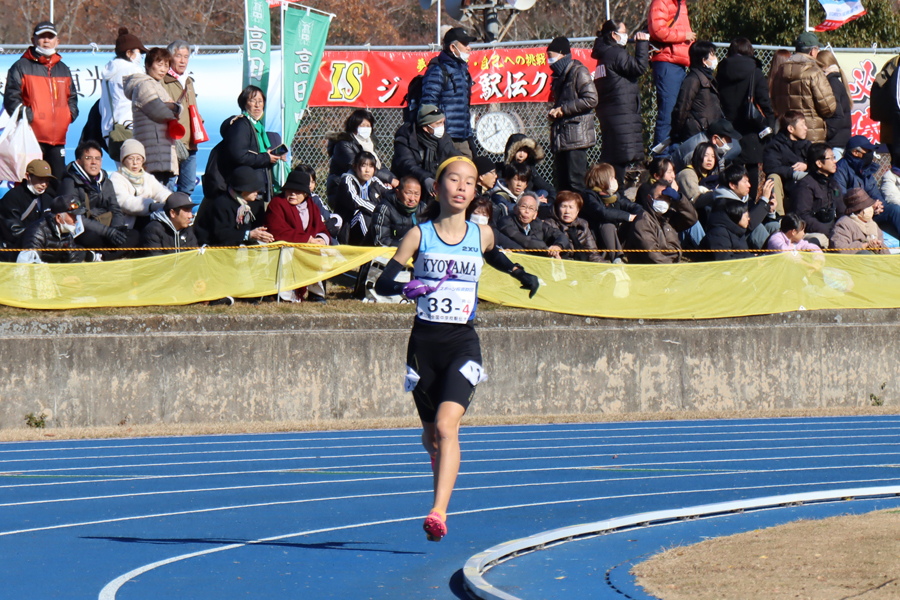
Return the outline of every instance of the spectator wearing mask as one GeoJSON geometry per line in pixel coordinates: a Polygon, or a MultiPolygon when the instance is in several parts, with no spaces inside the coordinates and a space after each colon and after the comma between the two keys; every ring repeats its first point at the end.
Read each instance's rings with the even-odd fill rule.
{"type": "Polygon", "coordinates": [[[416,124],[406,123],[397,130],[394,141],[394,153],[392,161],[391,170],[396,177],[402,178],[410,174],[420,180],[424,193],[433,196],[434,180],[438,165],[448,158],[459,154],[452,141],[445,133],[446,119],[438,107],[430,104],[422,104],[418,111],[416,124]]]}
{"type": "Polygon", "coordinates": [[[598,96],[596,111],[602,135],[601,161],[614,167],[617,180],[625,181],[626,167],[632,162],[644,160],[644,151],[639,80],[649,66],[649,34],[641,32],[635,34],[635,51],[633,57],[625,48],[628,41],[628,31],[624,22],[607,20],[598,32],[591,55],[598,63],[594,76],[594,82],[598,96]]]}
{"type": "Polygon", "coordinates": [[[274,237],[275,241],[304,244],[329,245],[331,240],[317,206],[312,200],[311,177],[303,171],[294,169],[287,177],[281,194],[275,196],[266,209],[266,225],[270,234],[274,237]]]}
{"type": "Polygon", "coordinates": [[[690,46],[690,72],[685,78],[679,90],[672,116],[672,138],[677,141],[684,141],[707,130],[710,124],[723,117],[718,88],[715,78],[715,71],[718,65],[718,60],[715,53],[715,46],[709,41],[698,41],[690,46]]]}
{"type": "Polygon", "coordinates": [[[77,94],[71,73],[57,52],[59,41],[57,31],[53,23],[45,21],[37,24],[33,30],[32,44],[8,71],[4,92],[4,108],[10,116],[19,104],[24,104],[26,116],[41,147],[44,160],[50,165],[54,177],[61,181],[66,169],[65,156],[65,146],[67,131],[70,125],[78,117],[77,94]]]}
{"type": "Polygon", "coordinates": [[[680,192],[694,202],[703,194],[710,192],[717,187],[719,175],[717,158],[714,144],[707,142],[702,142],[695,147],[690,164],[676,175],[676,180],[680,192]]]}
{"type": "Polygon", "coordinates": [[[124,96],[124,79],[129,76],[143,72],[143,55],[148,52],[138,37],[130,33],[127,28],[119,28],[115,46],[115,58],[105,65],[101,73],[101,96],[99,107],[101,122],[101,132],[112,159],[118,163],[121,159],[118,149],[123,141],[122,136],[130,136],[133,129],[132,101],[124,96]],[[120,130],[113,134],[116,125],[121,126],[120,130]],[[118,139],[110,139],[111,134],[118,139]]]}
{"type": "Polygon", "coordinates": [[[478,175],[476,182],[476,196],[485,196],[490,195],[491,191],[498,180],[497,165],[488,157],[484,156],[479,156],[474,159],[478,175]]]}
{"type": "Polygon", "coordinates": [[[344,174],[340,181],[337,192],[335,208],[344,223],[339,236],[339,241],[343,244],[362,245],[369,234],[375,208],[384,197],[393,193],[391,189],[375,176],[377,160],[370,152],[362,151],[354,159],[352,170],[344,174]]]}
{"type": "Polygon", "coordinates": [[[581,191],[587,169],[587,149],[596,145],[597,139],[593,112],[597,104],[597,93],[591,74],[581,62],[572,58],[569,40],[564,37],[556,37],[547,48],[547,62],[552,74],[551,93],[554,104],[548,114],[552,122],[550,130],[551,152],[554,156],[555,179],[558,190],[581,191]]]}
{"type": "Polygon", "coordinates": [[[822,249],[817,245],[809,242],[805,240],[806,228],[806,223],[799,216],[794,213],[787,213],[782,219],[780,223],[780,231],[774,233],[769,239],[767,246],[769,250],[776,250],[780,252],[790,252],[805,251],[822,253],[822,249]]]}
{"type": "Polygon", "coordinates": [[[658,179],[646,187],[642,186],[638,191],[637,202],[644,210],[635,220],[625,246],[627,249],[647,251],[629,254],[629,263],[658,264],[669,264],[682,262],[682,246],[679,234],[688,230],[697,223],[697,212],[689,200],[671,187],[665,179],[658,179]]]}
{"type": "Polygon", "coordinates": [[[334,198],[341,176],[351,170],[354,158],[362,151],[367,151],[376,157],[376,176],[384,183],[393,188],[400,183],[389,170],[382,164],[375,148],[377,140],[373,135],[376,120],[373,114],[365,109],[355,109],[344,123],[344,131],[336,133],[330,133],[326,135],[329,160],[329,174],[326,183],[326,195],[330,200],[334,198]]]}
{"type": "Polygon", "coordinates": [[[808,129],[808,138],[811,143],[824,142],[826,138],[826,130],[825,119],[833,115],[837,107],[836,99],[826,76],[815,60],[819,52],[819,40],[813,32],[803,32],[795,41],[795,53],[782,65],[774,76],[772,96],[775,112],[782,115],[791,110],[799,110],[805,116],[808,129]]]}
{"type": "Polygon", "coordinates": [[[51,200],[42,217],[28,226],[22,237],[22,252],[18,254],[17,263],[74,263],[83,262],[86,257],[92,258],[93,254],[86,254],[75,242],[74,235],[77,225],[77,216],[85,214],[84,206],[75,195],[62,195],[51,200]],[[51,252],[42,252],[42,250],[55,250],[51,252]]]}
{"type": "Polygon", "coordinates": [[[772,196],[773,183],[769,181],[763,186],[761,198],[757,201],[749,199],[747,195],[750,187],[746,171],[742,165],[732,165],[723,175],[728,187],[716,189],[716,199],[707,221],[707,246],[711,249],[713,260],[724,260],[748,257],[750,248],[759,249],[764,248],[770,235],[770,227],[773,232],[778,230],[779,224],[772,216],[774,207],[772,196]],[[771,224],[767,227],[763,224],[767,221],[771,224]]]}
{"type": "Polygon", "coordinates": [[[750,198],[757,198],[759,175],[759,165],[763,159],[763,140],[771,135],[776,125],[769,95],[768,86],[762,68],[762,64],[754,55],[754,49],[749,39],[742,37],[732,41],[729,47],[727,56],[718,67],[716,76],[724,118],[731,122],[737,131],[742,135],[741,152],[734,162],[743,165],[747,171],[751,183],[750,198]],[[752,95],[755,104],[765,117],[763,124],[751,122],[747,116],[748,98],[752,95]],[[753,90],[749,89],[752,82],[753,90]]]}
{"type": "Polygon", "coordinates": [[[406,233],[421,222],[425,207],[421,200],[422,194],[421,185],[416,178],[407,175],[401,182],[394,194],[387,194],[382,197],[375,209],[370,230],[370,237],[367,241],[373,246],[399,247],[401,240],[406,233]]]}
{"type": "Polygon", "coordinates": [[[198,147],[191,125],[189,106],[197,106],[197,97],[194,85],[194,80],[187,71],[191,54],[190,45],[185,40],[176,40],[168,45],[166,49],[171,56],[169,68],[161,81],[171,97],[182,107],[178,118],[179,122],[185,129],[185,136],[180,140],[184,145],[186,151],[179,156],[178,175],[164,182],[170,190],[182,192],[190,196],[195,189],[197,168],[196,159],[198,147]]]}
{"type": "Polygon", "coordinates": [[[832,116],[825,119],[826,131],[826,137],[825,142],[832,147],[838,160],[842,158],[844,150],[852,134],[852,113],[853,105],[850,95],[850,91],[846,76],[840,67],[832,51],[825,50],[819,52],[816,58],[816,62],[824,72],[836,100],[836,108],[832,116]]]}
{"type": "Polygon", "coordinates": [[[563,191],[558,194],[554,204],[554,215],[550,218],[544,220],[544,224],[547,228],[558,230],[566,236],[571,248],[580,252],[565,253],[562,257],[570,259],[597,263],[604,262],[603,257],[597,250],[597,242],[587,221],[578,216],[583,206],[583,199],[578,193],[563,191]]]}
{"type": "Polygon", "coordinates": [[[806,222],[808,241],[813,241],[823,248],[828,248],[828,240],[833,230],[837,215],[844,213],[843,194],[834,177],[837,168],[832,149],[823,143],[814,143],[809,146],[807,168],[808,175],[794,185],[789,195],[788,210],[795,213],[806,222]]]}
{"type": "Polygon", "coordinates": [[[846,194],[850,189],[861,188],[876,201],[874,209],[875,213],[874,220],[881,228],[889,228],[895,232],[900,232],[900,206],[889,203],[884,203],[881,191],[875,176],[879,168],[878,164],[874,162],[876,146],[869,141],[865,136],[857,135],[851,137],[847,144],[845,155],[837,164],[834,180],[842,193],[846,194]]]}
{"type": "MultiPolygon", "coordinates": [[[[75,149],[76,160],[69,165],[65,176],[60,185],[61,195],[73,195],[81,200],[85,209],[83,221],[84,232],[79,235],[79,245],[86,248],[127,247],[136,247],[139,242],[139,233],[129,229],[117,199],[115,189],[106,172],[101,168],[102,158],[102,150],[95,141],[85,141],[75,149]]],[[[106,251],[102,253],[104,261],[123,257],[126,251],[106,251]]]]}
{"type": "Polygon", "coordinates": [[[441,53],[429,63],[422,82],[421,104],[435,106],[442,115],[446,116],[446,134],[458,153],[472,158],[474,154],[474,146],[472,140],[470,105],[471,90],[473,82],[467,65],[471,51],[470,44],[476,40],[460,27],[450,29],[444,34],[441,53]]]}
{"type": "Polygon", "coordinates": [[[306,164],[298,164],[293,170],[306,173],[310,178],[311,200],[316,204],[331,239],[331,244],[336,245],[339,232],[343,222],[341,218],[336,212],[332,212],[330,208],[321,198],[316,192],[316,173],[314,168],[306,164]]]}
{"type": "Polygon", "coordinates": [[[531,167],[531,175],[527,189],[535,192],[539,199],[543,197],[546,201],[552,202],[556,195],[556,189],[541,177],[536,166],[543,161],[545,155],[542,147],[532,138],[520,133],[513,133],[507,140],[504,156],[505,156],[504,164],[523,163],[531,167]]]}
{"type": "Polygon", "coordinates": [[[784,215],[784,197],[790,194],[795,183],[807,175],[807,162],[810,143],[808,139],[808,129],[805,117],[800,111],[789,110],[780,117],[781,127],[779,131],[769,142],[763,152],[763,169],[767,177],[775,181],[775,195],[779,213],[784,215]]]}
{"type": "Polygon", "coordinates": [[[135,139],[128,139],[122,145],[120,154],[122,159],[119,169],[110,176],[117,200],[124,216],[124,222],[129,229],[141,229],[146,225],[151,214],[161,209],[163,204],[172,192],[149,173],[144,170],[145,152],[143,145],[135,139]],[[140,222],[136,228],[135,224],[139,218],[140,222]]]}
{"type": "Polygon", "coordinates": [[[686,74],[686,67],[690,64],[689,47],[696,37],[689,23],[687,0],[651,0],[648,12],[648,26],[651,44],[660,50],[652,57],[651,65],[656,93],[657,114],[653,139],[654,146],[668,143],[671,135],[671,123],[672,115],[679,91],[686,74]]]}
{"type": "Polygon", "coordinates": [[[605,262],[621,262],[621,240],[627,237],[631,224],[643,210],[639,206],[622,195],[617,194],[619,188],[614,169],[612,165],[601,163],[591,167],[586,176],[585,182],[584,205],[582,213],[592,228],[599,247],[605,250],[602,257],[605,262]]]}
{"type": "Polygon", "coordinates": [[[276,240],[265,225],[265,204],[260,197],[260,190],[265,187],[266,181],[260,170],[245,165],[236,168],[229,178],[227,191],[208,202],[204,200],[199,210],[195,221],[196,233],[199,243],[213,246],[228,246],[251,245],[258,243],[270,243],[276,240]]]}
{"type": "Polygon", "coordinates": [[[524,249],[534,249],[547,250],[548,254],[555,258],[560,258],[560,250],[571,247],[566,235],[558,229],[547,226],[538,217],[538,201],[533,192],[525,192],[517,201],[515,210],[512,215],[499,219],[499,230],[510,239],[524,249]]]}
{"type": "Polygon", "coordinates": [[[482,196],[476,196],[474,200],[470,203],[467,209],[467,220],[480,225],[490,226],[494,235],[495,243],[499,248],[506,249],[523,249],[520,245],[514,242],[500,231],[497,227],[497,220],[494,219],[497,214],[494,204],[489,198],[482,196]]]}
{"type": "Polygon", "coordinates": [[[146,256],[158,256],[181,252],[185,248],[198,248],[199,244],[192,225],[194,203],[186,193],[176,192],[169,195],[163,205],[162,209],[152,213],[148,225],[141,231],[141,247],[147,249],[146,256]]]}
{"type": "MultiPolygon", "coordinates": [[[[48,207],[52,197],[48,192],[49,184],[53,178],[52,171],[48,163],[42,160],[33,160],[26,167],[26,179],[4,195],[0,200],[0,240],[5,248],[20,248],[24,231],[31,224],[41,219],[41,213],[48,207]]],[[[15,260],[15,253],[3,252],[0,256],[0,260],[15,260]]]]}
{"type": "Polygon", "coordinates": [[[533,172],[532,168],[525,162],[513,162],[506,164],[503,168],[503,177],[496,182],[491,194],[491,199],[494,203],[499,216],[507,216],[513,212],[517,199],[528,189],[533,172]]]}
{"type": "Polygon", "coordinates": [[[743,138],[727,119],[718,119],[710,124],[708,130],[698,133],[671,150],[671,157],[678,171],[687,167],[691,162],[695,148],[702,142],[709,142],[714,145],[717,159],[718,171],[722,170],[739,156],[741,152],[741,146],[739,142],[743,138]]]}
{"type": "Polygon", "coordinates": [[[837,220],[831,238],[831,246],[842,254],[891,254],[884,243],[883,233],[874,220],[876,200],[871,197],[861,188],[855,188],[848,191],[844,198],[845,214],[837,220]]]}

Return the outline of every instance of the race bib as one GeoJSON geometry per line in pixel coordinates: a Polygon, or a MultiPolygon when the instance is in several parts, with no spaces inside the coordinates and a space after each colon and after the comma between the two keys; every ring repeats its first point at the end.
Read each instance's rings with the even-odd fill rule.
{"type": "Polygon", "coordinates": [[[420,319],[431,322],[466,324],[475,308],[477,284],[475,282],[450,280],[445,282],[433,293],[421,296],[417,300],[417,315],[420,319]]]}

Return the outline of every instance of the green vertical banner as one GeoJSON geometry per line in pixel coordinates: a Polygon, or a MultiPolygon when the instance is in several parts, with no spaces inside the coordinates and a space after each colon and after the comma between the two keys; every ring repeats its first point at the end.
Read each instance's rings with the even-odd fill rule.
{"type": "Polygon", "coordinates": [[[270,51],[271,23],[269,7],[267,0],[246,0],[245,7],[245,25],[243,83],[243,89],[250,85],[255,85],[268,94],[268,84],[270,65],[270,51]]]}

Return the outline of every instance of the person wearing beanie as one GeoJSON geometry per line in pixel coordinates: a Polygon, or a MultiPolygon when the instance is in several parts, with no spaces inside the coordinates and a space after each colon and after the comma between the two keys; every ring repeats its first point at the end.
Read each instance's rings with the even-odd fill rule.
{"type": "Polygon", "coordinates": [[[478,174],[478,178],[476,184],[476,196],[489,196],[498,179],[497,166],[489,157],[483,156],[477,156],[474,160],[478,174]]]}
{"type": "Polygon", "coordinates": [[[101,72],[101,96],[99,107],[101,118],[101,131],[110,155],[117,163],[120,159],[120,147],[123,141],[131,136],[133,116],[132,111],[132,102],[124,96],[123,78],[143,71],[143,57],[148,51],[137,36],[131,33],[123,26],[118,31],[115,47],[115,58],[105,65],[101,72]]]}
{"type": "Polygon", "coordinates": [[[111,174],[110,178],[116,193],[116,198],[122,210],[127,228],[141,230],[149,223],[150,215],[160,209],[172,192],[143,168],[146,158],[144,146],[136,139],[128,139],[121,145],[121,163],[119,169],[111,174]]]}
{"type": "Polygon", "coordinates": [[[598,102],[598,94],[590,71],[579,61],[572,58],[569,40],[564,37],[556,37],[547,48],[547,62],[552,73],[551,94],[555,104],[548,114],[551,120],[550,149],[554,156],[555,183],[558,190],[578,191],[582,189],[587,166],[587,149],[596,145],[597,139],[594,121],[594,110],[598,102]]]}
{"type": "Polygon", "coordinates": [[[874,220],[876,200],[867,194],[863,188],[855,188],[848,191],[844,197],[845,215],[840,217],[835,224],[831,239],[831,246],[842,254],[891,254],[884,243],[883,232],[874,220]]]}
{"type": "Polygon", "coordinates": [[[451,156],[457,156],[462,154],[455,146],[451,138],[446,132],[446,119],[443,113],[435,104],[422,104],[418,110],[416,124],[406,123],[397,130],[394,141],[394,152],[390,171],[399,179],[409,175],[419,180],[423,195],[432,196],[435,175],[438,165],[451,156]]]}
{"type": "Polygon", "coordinates": [[[476,39],[469,35],[463,27],[450,28],[444,35],[442,52],[429,63],[422,82],[421,105],[432,105],[437,107],[446,118],[446,131],[452,142],[460,153],[472,158],[474,154],[473,132],[471,126],[470,101],[473,82],[467,65],[471,51],[470,45],[476,39]]]}

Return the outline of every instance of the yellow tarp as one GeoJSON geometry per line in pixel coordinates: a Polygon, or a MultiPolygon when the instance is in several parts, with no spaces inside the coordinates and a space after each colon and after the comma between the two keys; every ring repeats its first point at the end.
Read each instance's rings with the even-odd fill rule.
{"type": "MultiPolygon", "coordinates": [[[[657,319],[685,319],[731,317],[828,308],[900,308],[900,256],[849,256],[833,254],[784,253],[732,261],[669,265],[625,266],[556,260],[517,253],[510,257],[541,278],[543,286],[532,300],[513,278],[486,267],[479,288],[480,299],[499,304],[556,312],[601,317],[657,319]]],[[[187,304],[229,296],[256,297],[297,288],[352,270],[380,255],[390,256],[394,249],[347,247],[294,247],[278,244],[237,250],[213,248],[151,258],[67,265],[0,263],[0,303],[24,308],[51,309],[187,304]]]]}

